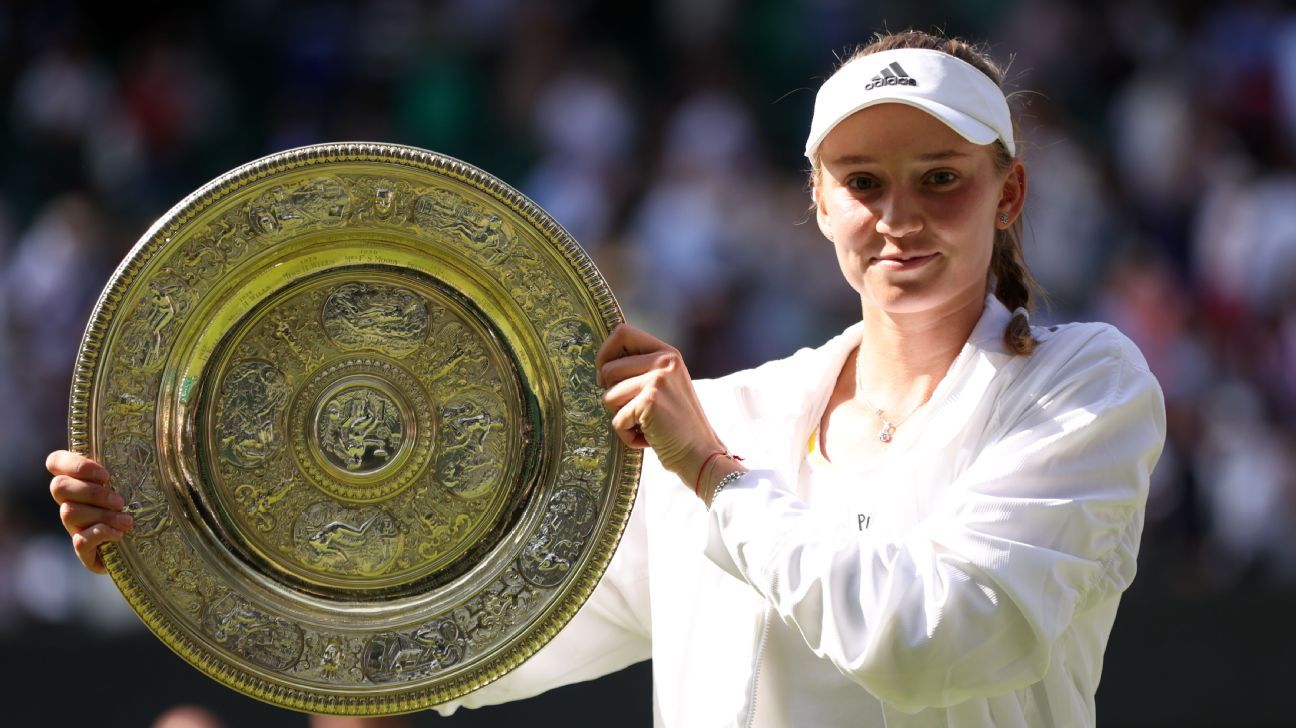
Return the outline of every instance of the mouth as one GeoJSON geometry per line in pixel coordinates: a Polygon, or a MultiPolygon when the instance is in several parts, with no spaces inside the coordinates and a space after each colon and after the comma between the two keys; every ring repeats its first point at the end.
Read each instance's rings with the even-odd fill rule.
{"type": "Polygon", "coordinates": [[[915,254],[893,255],[878,257],[873,259],[873,263],[886,270],[909,270],[918,268],[936,259],[939,253],[930,253],[928,254],[915,254]]]}

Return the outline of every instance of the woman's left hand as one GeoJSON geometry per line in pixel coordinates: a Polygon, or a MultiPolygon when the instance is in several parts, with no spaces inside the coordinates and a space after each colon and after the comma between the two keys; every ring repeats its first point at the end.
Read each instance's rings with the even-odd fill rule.
{"type": "Polygon", "coordinates": [[[612,427],[626,444],[636,448],[652,447],[663,466],[691,484],[707,459],[714,451],[725,451],[703,411],[680,352],[649,334],[626,324],[615,327],[596,355],[599,382],[606,390],[602,400],[613,413],[612,427]]]}

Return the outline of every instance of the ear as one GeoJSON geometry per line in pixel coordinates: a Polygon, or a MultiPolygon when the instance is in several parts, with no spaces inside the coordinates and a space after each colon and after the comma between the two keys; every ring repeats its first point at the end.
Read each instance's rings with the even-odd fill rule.
{"type": "Polygon", "coordinates": [[[833,236],[831,224],[825,204],[821,194],[819,185],[816,184],[812,186],[812,193],[817,223],[822,235],[831,242],[833,240],[833,236]]]}
{"type": "Polygon", "coordinates": [[[1014,160],[1013,164],[1004,180],[996,212],[996,227],[1003,229],[1010,227],[1020,215],[1024,206],[1027,192],[1027,179],[1025,167],[1020,160],[1014,160]],[[1008,222],[1000,222],[1006,214],[1008,222]]]}

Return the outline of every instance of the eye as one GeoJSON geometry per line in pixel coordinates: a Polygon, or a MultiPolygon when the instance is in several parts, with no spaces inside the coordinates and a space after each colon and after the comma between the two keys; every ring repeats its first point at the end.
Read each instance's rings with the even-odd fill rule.
{"type": "Polygon", "coordinates": [[[848,178],[845,183],[845,187],[858,192],[877,190],[880,186],[879,182],[873,177],[869,175],[863,175],[861,174],[848,178]]]}
{"type": "Polygon", "coordinates": [[[925,181],[929,184],[937,186],[943,186],[951,184],[958,180],[958,176],[954,171],[946,169],[932,171],[926,176],[925,181]]]}

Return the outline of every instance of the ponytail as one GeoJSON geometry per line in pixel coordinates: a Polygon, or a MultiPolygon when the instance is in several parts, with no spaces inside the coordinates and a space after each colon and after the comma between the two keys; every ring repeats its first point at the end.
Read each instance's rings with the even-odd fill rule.
{"type": "Polygon", "coordinates": [[[996,231],[989,274],[994,286],[994,294],[1013,314],[1003,334],[1004,343],[1009,350],[1018,355],[1030,355],[1038,344],[1031,331],[1028,313],[1032,307],[1032,291],[1038,287],[1022,259],[1022,221],[1019,217],[1009,228],[996,231]]]}

